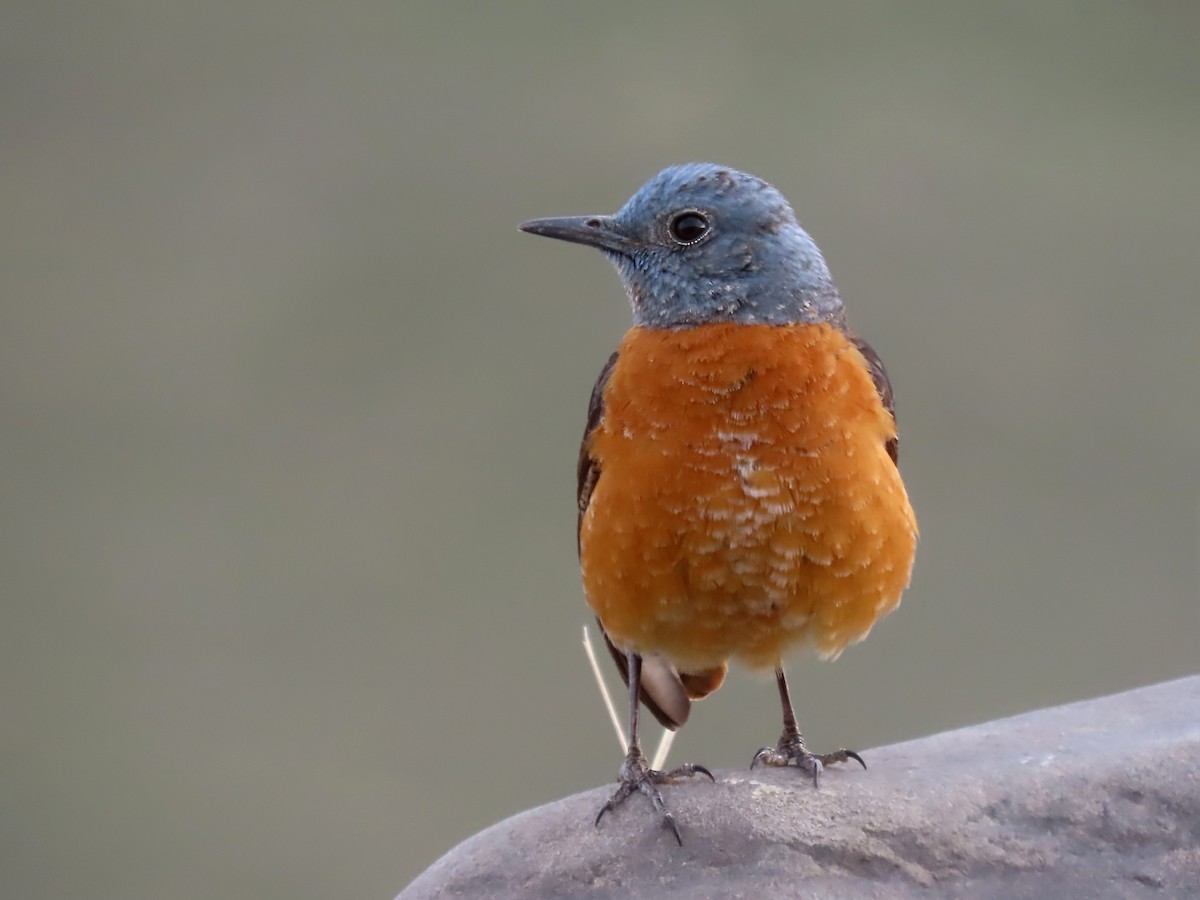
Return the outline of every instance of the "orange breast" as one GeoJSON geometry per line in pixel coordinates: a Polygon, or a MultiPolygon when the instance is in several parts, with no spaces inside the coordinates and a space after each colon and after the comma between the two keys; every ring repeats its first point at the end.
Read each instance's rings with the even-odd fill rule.
{"type": "Polygon", "coordinates": [[[861,353],[838,330],[826,325],[710,325],[678,330],[632,328],[621,342],[620,356],[604,394],[605,414],[590,446],[602,472],[581,525],[581,562],[587,599],[618,646],[663,654],[684,671],[711,668],[733,657],[754,668],[773,667],[790,648],[806,644],[830,658],[865,636],[878,618],[896,607],[910,575],[918,532],[900,475],[884,447],[895,432],[893,421],[880,402],[861,353]]]}

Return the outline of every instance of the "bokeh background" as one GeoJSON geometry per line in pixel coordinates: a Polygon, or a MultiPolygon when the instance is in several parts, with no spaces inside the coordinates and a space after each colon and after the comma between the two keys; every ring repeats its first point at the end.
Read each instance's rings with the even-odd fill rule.
{"type": "MultiPolygon", "coordinates": [[[[710,159],[753,171],[780,186],[825,251],[856,325],[886,358],[898,393],[903,468],[924,532],[914,579],[901,610],[834,665],[801,659],[792,667],[802,725],[816,747],[865,747],[1182,675],[1199,669],[1200,313],[1196,274],[1200,211],[1200,6],[1186,2],[505,4],[337,2],[42,4],[19,0],[0,9],[0,573],[0,895],[9,898],[389,897],[460,839],[518,810],[611,780],[621,759],[578,645],[586,614],[575,561],[574,464],[590,387],[629,319],[617,278],[600,254],[518,234],[517,221],[538,215],[609,212],[665,163],[710,159]]],[[[772,683],[740,674],[700,707],[672,756],[737,767],[779,731],[772,683]]]]}

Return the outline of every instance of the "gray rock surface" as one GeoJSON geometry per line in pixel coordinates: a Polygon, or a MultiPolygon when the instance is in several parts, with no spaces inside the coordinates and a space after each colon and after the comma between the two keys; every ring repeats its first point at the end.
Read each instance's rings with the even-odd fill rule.
{"type": "Polygon", "coordinates": [[[719,771],[715,785],[702,779],[665,787],[664,795],[681,824],[683,848],[658,824],[643,797],[634,797],[594,828],[591,821],[613,788],[604,786],[516,815],[463,842],[428,868],[398,899],[530,897],[645,898],[904,897],[1037,898],[1113,897],[1200,898],[1200,675],[1116,695],[1031,713],[869,751],[867,772],[856,766],[828,768],[817,791],[797,770],[719,771]]]}

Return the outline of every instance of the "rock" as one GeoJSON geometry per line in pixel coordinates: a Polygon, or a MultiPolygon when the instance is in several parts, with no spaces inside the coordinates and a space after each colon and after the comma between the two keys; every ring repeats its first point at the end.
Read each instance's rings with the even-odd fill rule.
{"type": "Polygon", "coordinates": [[[594,828],[592,821],[613,787],[598,788],[516,815],[461,843],[426,870],[397,898],[592,898],[957,897],[985,898],[1200,897],[1200,675],[1116,695],[1031,713],[869,751],[867,772],[856,766],[827,768],[818,791],[795,769],[719,771],[716,785],[700,779],[667,786],[663,793],[681,825],[683,848],[659,825],[643,797],[633,797],[594,828]]]}

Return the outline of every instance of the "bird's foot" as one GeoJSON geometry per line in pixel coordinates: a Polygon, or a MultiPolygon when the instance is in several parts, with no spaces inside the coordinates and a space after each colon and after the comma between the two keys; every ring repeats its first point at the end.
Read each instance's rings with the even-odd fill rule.
{"type": "Polygon", "coordinates": [[[750,768],[754,768],[760,763],[767,765],[781,767],[786,766],[795,760],[796,767],[810,775],[813,781],[814,787],[819,787],[820,774],[825,766],[854,759],[866,769],[866,764],[857,752],[843,748],[830,753],[818,755],[808,751],[799,732],[791,733],[785,731],[776,747],[764,747],[757,752],[752,760],[750,768]]]}
{"type": "Polygon", "coordinates": [[[626,757],[619,771],[619,785],[616,791],[601,808],[595,820],[597,827],[605,814],[614,809],[636,791],[646,795],[664,826],[670,829],[678,844],[682,847],[682,839],[674,816],[667,809],[657,785],[673,782],[679,778],[700,774],[705,775],[715,782],[715,778],[707,768],[693,763],[687,763],[669,771],[653,770],[640,751],[632,750],[626,757]]]}

